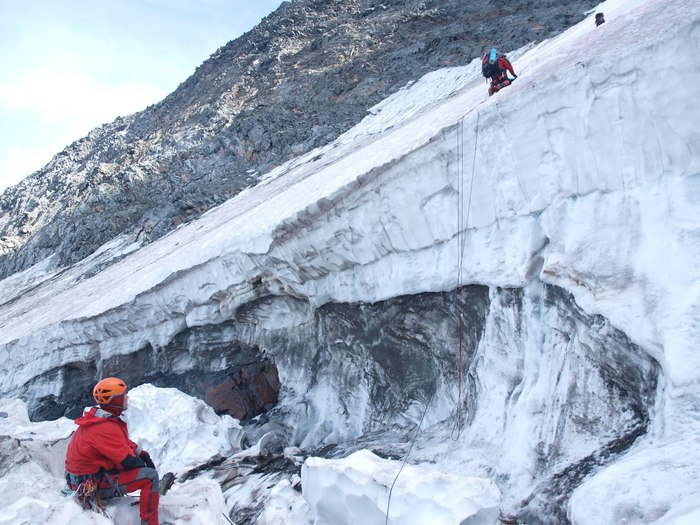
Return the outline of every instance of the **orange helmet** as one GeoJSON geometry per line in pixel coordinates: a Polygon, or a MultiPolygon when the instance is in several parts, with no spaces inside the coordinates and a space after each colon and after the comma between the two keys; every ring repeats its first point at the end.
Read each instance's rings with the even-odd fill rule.
{"type": "Polygon", "coordinates": [[[123,402],[122,398],[119,400],[113,399],[118,396],[123,396],[126,392],[127,386],[121,379],[114,377],[108,377],[98,382],[93,389],[93,397],[98,404],[103,405],[117,404],[121,405],[123,402]]]}

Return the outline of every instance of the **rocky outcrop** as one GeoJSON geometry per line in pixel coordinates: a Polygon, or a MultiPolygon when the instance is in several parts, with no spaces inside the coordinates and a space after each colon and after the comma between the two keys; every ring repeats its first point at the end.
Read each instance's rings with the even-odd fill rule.
{"type": "Polygon", "coordinates": [[[120,118],[97,129],[56,155],[46,166],[0,196],[0,279],[50,257],[54,269],[80,260],[117,235],[124,232],[140,243],[150,242],[259,181],[261,174],[289,159],[331,141],[364,117],[367,109],[412,80],[440,67],[466,64],[493,44],[506,51],[550,36],[578,21],[597,1],[575,0],[554,3],[525,0],[503,3],[454,0],[407,0],[373,1],[297,0],[285,3],[250,32],[220,48],[166,99],[137,114],[120,118]]]}

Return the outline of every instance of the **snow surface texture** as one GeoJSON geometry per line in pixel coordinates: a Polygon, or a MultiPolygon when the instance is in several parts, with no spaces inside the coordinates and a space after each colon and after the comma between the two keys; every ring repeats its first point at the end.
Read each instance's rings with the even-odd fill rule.
{"type": "Polygon", "coordinates": [[[394,479],[398,481],[393,487],[391,503],[389,509],[389,520],[393,523],[404,525],[441,525],[468,523],[475,525],[493,525],[499,516],[500,492],[493,481],[484,479],[447,475],[432,468],[406,465],[397,479],[399,466],[396,461],[383,459],[366,450],[361,450],[341,460],[328,460],[320,458],[309,458],[304,464],[302,471],[304,497],[314,509],[316,517],[315,525],[352,525],[360,523],[367,525],[380,525],[385,523],[389,491],[394,479]]]}
{"type": "MultiPolygon", "coordinates": [[[[700,355],[695,350],[700,324],[700,106],[695,103],[700,83],[700,3],[686,0],[611,0],[600,5],[608,21],[597,29],[590,18],[554,39],[512,55],[519,80],[488,100],[477,64],[435,72],[374,108],[365,121],[330,145],[271,171],[266,183],[248,191],[156,243],[146,246],[92,277],[80,280],[90,265],[134,250],[117,242],[62,275],[42,275],[39,267],[0,282],[0,347],[5,358],[0,365],[0,391],[9,396],[33,378],[65,364],[162,346],[185,328],[225,321],[242,305],[267,294],[302,298],[314,307],[331,302],[372,302],[408,294],[453,290],[462,282],[488,285],[495,300],[501,287],[523,288],[528,319],[542,321],[543,283],[569,291],[586,315],[600,315],[642,349],[636,359],[644,380],[659,375],[650,432],[617,462],[592,474],[573,494],[567,517],[575,524],[686,523],[698,512],[696,489],[700,475],[699,419],[700,393],[700,355]],[[467,219],[457,222],[460,199],[467,219]],[[454,257],[463,241],[463,258],[454,257]]],[[[578,350],[572,362],[559,362],[534,326],[518,341],[508,341],[499,327],[508,322],[506,308],[487,321],[492,336],[483,343],[477,370],[481,389],[477,413],[457,444],[426,443],[415,455],[446,471],[513,473],[503,484],[512,500],[526,496],[538,455],[562,447],[562,465],[595,449],[594,437],[569,429],[563,437],[551,415],[565,401],[589,346],[585,339],[572,342],[578,350]],[[541,443],[539,453],[523,445],[523,435],[541,443]],[[507,389],[503,380],[516,380],[517,390],[507,389]]],[[[292,391],[305,391],[304,377],[280,363],[280,380],[292,391]]],[[[623,426],[628,414],[602,414],[623,426]]],[[[291,322],[288,317],[270,315],[269,323],[291,322]]],[[[60,387],[47,383],[43,394],[57,393],[60,387]]],[[[448,391],[434,403],[450,403],[448,391]]]]}

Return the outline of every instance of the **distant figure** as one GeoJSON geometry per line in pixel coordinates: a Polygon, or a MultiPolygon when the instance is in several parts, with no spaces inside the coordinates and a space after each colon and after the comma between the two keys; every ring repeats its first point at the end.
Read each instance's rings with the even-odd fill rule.
{"type": "Polygon", "coordinates": [[[148,453],[130,439],[126,422],[119,417],[128,407],[127,385],[121,380],[110,376],[98,382],[93,389],[93,396],[98,406],[87,408],[82,416],[74,421],[78,426],[68,446],[66,457],[66,478],[70,488],[78,492],[84,491],[86,486],[92,487],[95,496],[102,498],[121,496],[140,489],[140,517],[142,525],[158,525],[159,479],[155,466],[148,453]]]}
{"type": "Polygon", "coordinates": [[[605,23],[604,14],[601,12],[600,12],[595,15],[595,21],[596,27],[600,26],[601,24],[605,23]]]}
{"type": "Polygon", "coordinates": [[[488,91],[490,96],[504,87],[509,85],[517,78],[512,65],[504,54],[499,54],[495,48],[492,48],[491,51],[485,54],[482,60],[482,72],[485,78],[492,80],[488,91]],[[507,72],[510,72],[513,77],[512,79],[508,78],[507,72]]]}

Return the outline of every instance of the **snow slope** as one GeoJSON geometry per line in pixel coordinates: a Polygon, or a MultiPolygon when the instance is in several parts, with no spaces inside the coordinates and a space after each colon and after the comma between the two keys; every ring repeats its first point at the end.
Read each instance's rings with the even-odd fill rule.
{"type": "MultiPolygon", "coordinates": [[[[597,449],[605,436],[559,428],[556,413],[577,394],[583,413],[622,427],[631,415],[606,411],[599,377],[580,377],[581,363],[592,357],[616,367],[621,363],[592,344],[582,326],[575,342],[551,343],[560,321],[547,309],[546,286],[554,285],[571,294],[584,315],[607,322],[601,330],[620,330],[640,351],[624,358],[645,378],[659,379],[650,408],[650,431],[614,464],[591,472],[573,494],[567,516],[574,524],[671,523],[697,511],[694,498],[699,473],[700,359],[694,349],[700,327],[700,144],[698,90],[700,83],[700,4],[687,0],[610,0],[600,5],[608,22],[597,29],[590,18],[556,38],[510,55],[520,78],[503,92],[487,99],[476,61],[466,67],[436,71],[375,107],[362,123],[333,143],[274,170],[264,182],[155,243],[137,250],[124,238],[62,275],[41,275],[40,267],[0,282],[0,393],[12,395],[31,379],[65,364],[164,345],[183,329],[226,321],[243,305],[264,295],[305,299],[313,308],[328,303],[372,302],[405,295],[453,290],[460,284],[486,284],[496,304],[506,288],[522,289],[525,315],[534,323],[523,328],[517,341],[501,330],[508,318],[491,317],[474,372],[482,389],[473,418],[457,443],[444,443],[439,429],[427,434],[415,458],[434,461],[446,470],[500,475],[505,508],[512,508],[531,491],[538,454],[560,447],[562,466],[597,449]],[[92,263],[133,252],[98,274],[83,278],[92,263]],[[556,352],[573,346],[577,352],[569,361],[556,352]]],[[[303,392],[307,385],[299,373],[280,362],[280,379],[292,391],[303,392]]],[[[440,406],[453,406],[456,388],[445,386],[436,397],[433,418],[449,416],[440,406]]],[[[270,316],[269,324],[290,322],[281,314],[270,316]]],[[[44,393],[58,392],[60,385],[46,384],[44,393]]],[[[351,414],[362,414],[360,396],[351,414]]],[[[351,415],[335,423],[352,425],[351,415]]]]}

